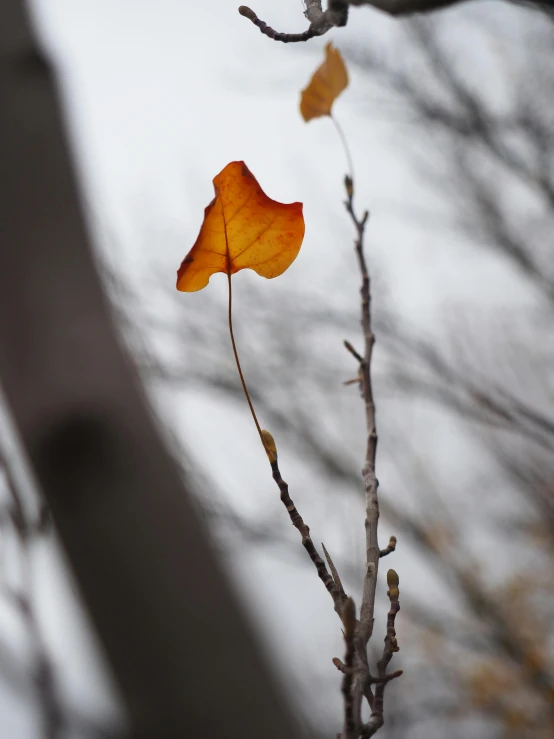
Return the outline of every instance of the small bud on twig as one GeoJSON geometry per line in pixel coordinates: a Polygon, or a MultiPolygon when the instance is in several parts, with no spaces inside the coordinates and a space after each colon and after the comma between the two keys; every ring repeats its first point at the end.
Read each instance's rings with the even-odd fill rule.
{"type": "Polygon", "coordinates": [[[345,187],[347,194],[347,196],[351,199],[353,196],[353,182],[352,178],[348,175],[346,175],[344,181],[345,187]]]}
{"type": "Polygon", "coordinates": [[[271,433],[266,430],[262,430],[261,435],[265,450],[271,464],[277,461],[277,451],[275,442],[273,437],[271,433]]]}
{"type": "Polygon", "coordinates": [[[399,595],[399,578],[397,573],[393,569],[389,569],[387,573],[387,583],[389,587],[387,594],[391,602],[398,601],[399,595]]]}
{"type": "Polygon", "coordinates": [[[356,625],[356,611],[354,602],[352,598],[348,597],[344,604],[342,614],[342,619],[345,630],[345,641],[351,639],[356,625]]]}
{"type": "Polygon", "coordinates": [[[397,538],[395,536],[391,536],[389,540],[388,546],[384,549],[380,551],[380,557],[383,557],[395,551],[396,549],[397,542],[397,538]]]}

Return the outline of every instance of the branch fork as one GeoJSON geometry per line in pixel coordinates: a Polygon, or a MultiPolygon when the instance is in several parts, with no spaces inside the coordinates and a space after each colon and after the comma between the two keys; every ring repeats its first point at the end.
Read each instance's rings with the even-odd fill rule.
{"type": "Polygon", "coordinates": [[[403,674],[401,669],[387,674],[386,670],[394,653],[399,651],[395,628],[395,619],[400,608],[399,599],[398,574],[393,570],[388,570],[387,577],[389,588],[387,592],[390,602],[390,609],[387,615],[387,628],[382,656],[377,663],[377,677],[370,672],[367,656],[367,644],[368,640],[362,630],[362,621],[356,619],[354,602],[351,597],[346,599],[343,610],[344,637],[346,646],[344,662],[337,657],[332,660],[337,669],[343,674],[342,691],[344,698],[344,726],[342,734],[337,735],[337,739],[356,739],[373,736],[384,723],[383,709],[385,687],[390,682],[403,674]],[[361,720],[362,698],[367,700],[371,710],[370,720],[364,724],[361,720]],[[376,686],[374,694],[372,690],[372,684],[376,686]]]}

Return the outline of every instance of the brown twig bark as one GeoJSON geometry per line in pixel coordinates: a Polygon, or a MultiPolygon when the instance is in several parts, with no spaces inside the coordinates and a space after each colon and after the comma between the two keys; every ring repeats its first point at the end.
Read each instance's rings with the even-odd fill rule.
{"type": "Polygon", "coordinates": [[[337,572],[337,582],[327,569],[325,563],[318,553],[311,537],[309,528],[299,513],[289,494],[288,485],[283,479],[280,472],[277,458],[271,464],[273,477],[279,488],[281,495],[281,500],[287,509],[291,522],[299,532],[302,539],[302,543],[315,567],[319,577],[333,599],[335,610],[342,620],[342,613],[347,597],[337,572]]]}
{"type": "Polygon", "coordinates": [[[347,194],[345,205],[356,230],[355,251],[362,279],[361,293],[361,322],[364,339],[364,352],[360,362],[360,385],[365,408],[367,440],[364,465],[362,471],[364,481],[366,500],[366,565],[360,614],[360,622],[366,644],[372,634],[375,594],[380,554],[377,537],[377,530],[379,511],[377,492],[378,482],[375,471],[377,444],[376,417],[371,376],[371,363],[375,339],[372,326],[370,279],[363,247],[364,232],[369,214],[366,210],[360,219],[356,216],[353,205],[353,182],[348,176],[345,181],[347,194]]]}
{"type": "Polygon", "coordinates": [[[241,15],[247,18],[260,29],[261,33],[276,41],[280,41],[284,43],[297,42],[304,42],[317,35],[311,27],[304,32],[296,34],[279,32],[257,17],[253,10],[246,6],[240,6],[238,10],[241,15]]]}
{"type": "MultiPolygon", "coordinates": [[[[359,383],[365,409],[367,439],[362,474],[364,482],[366,502],[366,559],[360,616],[356,626],[353,642],[354,652],[351,665],[334,660],[335,666],[344,673],[343,694],[347,683],[350,695],[345,696],[345,720],[342,739],[358,739],[368,728],[361,721],[361,710],[363,698],[367,699],[372,711],[371,730],[374,734],[383,723],[383,700],[385,684],[398,674],[386,676],[386,669],[390,656],[385,661],[385,654],[378,664],[378,678],[373,677],[370,672],[367,654],[367,646],[373,631],[375,597],[379,559],[395,550],[396,538],[391,536],[387,549],[380,550],[377,536],[379,513],[376,470],[377,435],[375,406],[371,378],[371,364],[375,339],[372,328],[371,297],[371,284],[363,246],[364,232],[369,215],[366,210],[361,218],[357,217],[353,206],[354,184],[351,176],[346,176],[345,181],[346,196],[345,207],[356,229],[355,250],[362,281],[360,292],[361,298],[361,323],[364,340],[364,354],[359,354],[348,341],[344,342],[345,348],[359,361],[359,383]],[[371,688],[374,682],[377,686],[374,695],[371,688]]],[[[389,622],[385,644],[387,650],[395,650],[394,617],[389,622]]],[[[397,600],[398,588],[394,591],[389,581],[389,597],[392,592],[397,600]]],[[[395,616],[399,607],[395,606],[395,616]]]]}
{"type": "MultiPolygon", "coordinates": [[[[309,28],[303,33],[290,34],[279,32],[257,17],[253,10],[246,6],[240,6],[238,10],[240,14],[247,18],[258,27],[263,34],[274,40],[286,43],[293,42],[304,42],[316,36],[323,35],[333,28],[342,27],[347,24],[350,5],[366,5],[371,6],[391,16],[403,16],[434,11],[444,7],[460,3],[465,0],[329,0],[327,9],[323,12],[321,0],[306,0],[306,9],[303,14],[310,22],[309,28]]],[[[536,0],[537,6],[542,2],[550,4],[553,0],[536,0]]]]}

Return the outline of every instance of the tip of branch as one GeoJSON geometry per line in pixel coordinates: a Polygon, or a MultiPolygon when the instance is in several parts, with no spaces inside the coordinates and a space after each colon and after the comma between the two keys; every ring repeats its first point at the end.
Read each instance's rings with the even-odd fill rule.
{"type": "Polygon", "coordinates": [[[252,20],[256,17],[254,13],[249,7],[242,5],[238,7],[238,10],[239,14],[252,20]]]}
{"type": "Polygon", "coordinates": [[[319,34],[311,27],[305,32],[296,34],[292,34],[277,32],[263,21],[257,17],[253,10],[246,6],[242,5],[238,9],[239,14],[249,19],[255,25],[256,25],[263,34],[274,40],[286,43],[293,42],[303,42],[308,40],[319,34]]]}
{"type": "Polygon", "coordinates": [[[363,358],[359,353],[348,340],[343,340],[343,344],[347,351],[354,356],[354,357],[359,363],[363,362],[363,358]]]}
{"type": "Polygon", "coordinates": [[[386,676],[387,678],[387,682],[399,677],[403,674],[403,670],[397,670],[395,671],[390,673],[386,676]]]}

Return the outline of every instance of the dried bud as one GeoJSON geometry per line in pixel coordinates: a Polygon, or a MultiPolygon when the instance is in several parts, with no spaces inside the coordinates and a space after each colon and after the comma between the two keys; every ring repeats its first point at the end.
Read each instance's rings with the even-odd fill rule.
{"type": "Polygon", "coordinates": [[[346,191],[349,198],[353,198],[353,182],[352,178],[348,175],[346,175],[344,181],[346,191]]]}
{"type": "Polygon", "coordinates": [[[277,460],[277,451],[275,442],[273,437],[271,433],[266,430],[262,430],[261,435],[265,450],[271,464],[275,463],[277,460]]]}

